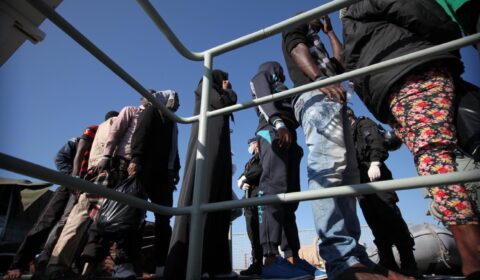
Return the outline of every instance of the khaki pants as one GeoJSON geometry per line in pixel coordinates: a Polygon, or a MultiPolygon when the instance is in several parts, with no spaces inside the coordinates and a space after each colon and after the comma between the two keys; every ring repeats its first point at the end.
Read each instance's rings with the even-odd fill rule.
{"type": "Polygon", "coordinates": [[[89,213],[93,205],[98,204],[103,204],[104,198],[96,197],[87,197],[86,193],[81,194],[77,203],[73,208],[69,216],[62,232],[54,248],[48,266],[59,266],[70,267],[73,262],[81,241],[86,233],[91,221],[89,213]]]}

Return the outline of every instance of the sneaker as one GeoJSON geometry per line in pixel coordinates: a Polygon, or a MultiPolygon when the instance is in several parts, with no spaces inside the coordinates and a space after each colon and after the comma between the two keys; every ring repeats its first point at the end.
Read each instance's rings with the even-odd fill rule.
{"type": "Polygon", "coordinates": [[[312,275],[300,268],[291,264],[287,261],[281,257],[277,257],[271,265],[267,266],[263,266],[262,271],[262,277],[268,279],[280,279],[301,280],[306,280],[313,279],[312,275]]]}
{"type": "Polygon", "coordinates": [[[310,263],[303,259],[297,259],[299,260],[295,263],[295,267],[296,266],[301,269],[307,272],[311,275],[314,275],[317,268],[314,266],[310,264],[310,263]]]}
{"type": "Polygon", "coordinates": [[[317,280],[327,279],[328,277],[327,273],[326,272],[326,271],[320,269],[316,269],[314,275],[314,279],[317,280]]]}
{"type": "Polygon", "coordinates": [[[262,264],[259,262],[254,262],[245,270],[240,271],[240,275],[243,276],[260,276],[262,273],[262,264]]]}
{"type": "Polygon", "coordinates": [[[296,263],[295,265],[301,269],[302,269],[307,272],[311,275],[315,277],[313,278],[316,280],[326,279],[327,277],[327,275],[325,271],[321,270],[314,266],[310,264],[310,263],[303,259],[299,259],[296,263]]]}

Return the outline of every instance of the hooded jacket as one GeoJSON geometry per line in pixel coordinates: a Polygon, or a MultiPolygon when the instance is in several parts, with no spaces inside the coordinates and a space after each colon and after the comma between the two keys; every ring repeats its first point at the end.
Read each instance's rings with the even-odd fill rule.
{"type": "MultiPolygon", "coordinates": [[[[272,61],[270,62],[266,62],[260,65],[258,72],[251,80],[250,84],[252,92],[253,99],[259,98],[277,93],[288,89],[284,84],[282,80],[284,77],[282,66],[277,62],[272,61]]],[[[295,118],[292,106],[292,97],[287,98],[267,103],[257,106],[257,113],[259,116],[259,125],[257,131],[271,125],[271,120],[275,117],[280,117],[283,121],[290,129],[294,129],[298,127],[298,123],[295,118]]]]}
{"type": "MultiPolygon", "coordinates": [[[[345,69],[348,71],[371,65],[459,38],[461,34],[458,27],[434,0],[364,0],[349,6],[343,20],[345,69]]],[[[387,122],[389,109],[387,103],[387,95],[394,84],[415,68],[434,61],[441,62],[449,68],[454,77],[463,73],[463,65],[459,59],[458,52],[440,54],[427,58],[423,58],[407,63],[402,64],[371,74],[353,79],[356,92],[373,115],[382,122],[387,122]]]]}

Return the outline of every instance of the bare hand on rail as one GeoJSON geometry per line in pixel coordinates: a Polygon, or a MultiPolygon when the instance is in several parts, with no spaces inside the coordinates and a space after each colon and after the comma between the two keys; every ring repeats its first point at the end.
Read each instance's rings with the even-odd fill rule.
{"type": "Polygon", "coordinates": [[[343,87],[339,84],[335,84],[329,85],[318,89],[330,99],[338,102],[342,104],[346,103],[346,92],[343,87]]]}

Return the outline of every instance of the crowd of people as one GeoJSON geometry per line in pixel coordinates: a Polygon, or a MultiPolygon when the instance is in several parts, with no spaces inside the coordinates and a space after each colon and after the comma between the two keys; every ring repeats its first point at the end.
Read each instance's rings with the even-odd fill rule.
{"type": "MultiPolygon", "coordinates": [[[[420,176],[457,171],[456,156],[471,157],[458,147],[454,112],[457,85],[464,66],[457,51],[452,51],[430,56],[356,78],[340,84],[332,84],[291,97],[257,106],[258,123],[254,138],[248,140],[250,159],[237,182],[247,198],[300,191],[300,164],[304,151],[297,142],[296,129],[302,128],[307,149],[308,188],[314,190],[393,179],[392,173],[385,164],[388,154],[403,142],[411,152],[420,176]],[[387,134],[372,119],[357,116],[347,105],[353,87],[364,104],[378,121],[390,125],[395,131],[387,134]]],[[[256,276],[268,279],[352,279],[413,279],[421,277],[414,256],[414,241],[397,205],[398,198],[395,192],[388,191],[357,196],[344,196],[311,200],[315,228],[319,238],[319,254],[326,262],[326,274],[299,257],[300,244],[295,213],[299,203],[289,203],[252,206],[245,209],[246,225],[252,248],[252,262],[249,268],[240,272],[241,276],[256,276]],[[374,237],[379,254],[379,264],[369,259],[364,246],[359,243],[361,229],[356,211],[357,200],[374,237]],[[399,250],[400,264],[396,262],[392,249],[394,245],[399,250]]],[[[176,216],[173,229],[170,224],[171,216],[155,213],[154,254],[140,263],[140,240],[145,224],[145,212],[93,194],[81,193],[60,185],[20,247],[4,279],[19,279],[29,263],[35,261],[35,279],[68,279],[76,275],[93,280],[102,270],[100,266],[115,243],[113,275],[117,279],[136,279],[138,274],[145,278],[184,279],[189,246],[190,216],[176,216]]],[[[464,34],[478,33],[480,28],[479,1],[416,0],[362,0],[339,11],[343,27],[343,44],[333,30],[328,15],[285,29],[282,34],[282,49],[287,71],[295,87],[300,86],[459,38],[464,34]],[[319,36],[323,34],[327,37],[333,52],[331,57],[319,36]]],[[[168,207],[173,207],[173,194],[180,179],[180,164],[177,125],[142,97],[140,106],[126,106],[119,112],[108,112],[101,124],[88,126],[80,137],[70,139],[58,153],[55,162],[60,172],[168,207]]],[[[208,149],[208,156],[204,162],[205,190],[201,201],[212,203],[232,200],[231,114],[209,117],[206,147],[198,147],[199,123],[192,125],[178,207],[190,206],[193,202],[197,148],[208,149]]],[[[469,280],[480,279],[480,232],[478,203],[470,195],[478,186],[468,188],[462,184],[428,187],[437,218],[452,232],[462,261],[462,272],[469,280]]],[[[234,279],[239,276],[232,270],[228,237],[231,211],[208,212],[202,222],[203,236],[202,277],[213,279],[234,279]]],[[[250,82],[253,99],[274,95],[285,90],[286,73],[278,61],[262,62],[250,82]]],[[[237,98],[226,71],[216,69],[212,73],[208,110],[215,110],[236,104],[237,98]]],[[[152,90],[152,96],[174,113],[179,107],[179,96],[174,90],[152,90]]],[[[200,80],[195,91],[195,114],[199,114],[204,80],[200,80]]]]}

